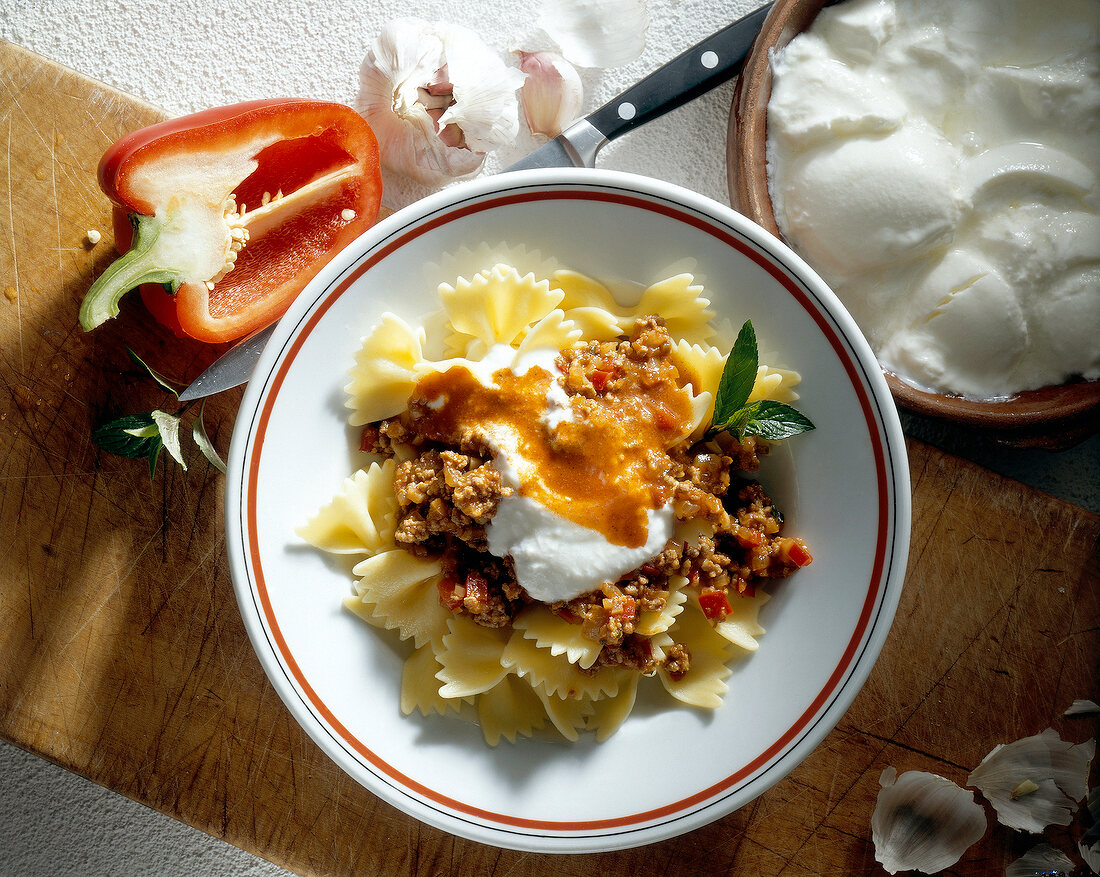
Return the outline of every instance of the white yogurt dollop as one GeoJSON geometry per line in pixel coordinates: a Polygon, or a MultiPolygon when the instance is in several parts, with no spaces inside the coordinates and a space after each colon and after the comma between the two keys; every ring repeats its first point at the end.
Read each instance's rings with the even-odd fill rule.
{"type": "Polygon", "coordinates": [[[785,237],[818,271],[844,301],[886,366],[920,387],[985,399],[1060,382],[1071,376],[1100,377],[1100,21],[1095,0],[848,0],[822,11],[812,27],[775,56],[773,89],[768,109],[768,174],[777,222],[785,237]]]}
{"type": "MultiPolygon", "coordinates": [[[[515,492],[502,498],[486,529],[489,551],[497,557],[512,557],[517,582],[535,600],[546,602],[567,601],[597,589],[605,582],[613,582],[661,552],[672,535],[675,522],[670,506],[647,511],[648,530],[646,544],[632,548],[611,543],[600,531],[572,522],[535,499],[521,493],[522,488],[540,480],[539,465],[523,456],[515,430],[508,423],[479,423],[480,435],[493,451],[493,462],[505,484],[515,492]]],[[[481,385],[493,388],[496,371],[507,368],[519,377],[532,368],[540,368],[551,375],[541,422],[549,432],[574,419],[574,412],[555,363],[559,350],[537,349],[520,353],[505,345],[497,345],[481,360],[466,366],[481,385]]]]}
{"type": "Polygon", "coordinates": [[[569,600],[598,588],[602,582],[613,582],[661,552],[673,531],[673,515],[670,507],[648,511],[648,539],[644,546],[633,548],[611,544],[600,532],[572,523],[529,497],[515,495],[503,498],[494,517],[486,529],[490,552],[497,556],[511,555],[518,583],[536,600],[550,602],[569,600]]]}

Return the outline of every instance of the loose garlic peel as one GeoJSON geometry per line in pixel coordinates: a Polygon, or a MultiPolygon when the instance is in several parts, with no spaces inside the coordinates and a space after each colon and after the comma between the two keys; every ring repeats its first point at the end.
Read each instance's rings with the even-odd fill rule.
{"type": "Polygon", "coordinates": [[[522,85],[524,74],[506,64],[471,31],[461,26],[403,18],[386,23],[361,66],[358,109],[372,127],[379,142],[384,166],[427,185],[436,185],[477,171],[491,150],[513,142],[519,131],[517,89],[522,85]]]}
{"type": "Polygon", "coordinates": [[[1072,820],[1078,802],[1085,796],[1089,766],[1095,754],[1095,742],[1091,740],[1077,745],[1062,740],[1054,730],[1049,728],[1040,734],[995,747],[969,776],[968,785],[978,788],[995,809],[1001,823],[1012,828],[1039,834],[1049,825],[1068,825],[1072,820]]]}
{"type": "Polygon", "coordinates": [[[909,771],[899,777],[894,767],[888,767],[880,775],[880,789],[871,822],[876,858],[891,875],[906,869],[934,873],[955,864],[970,846],[984,835],[987,825],[985,813],[972,794],[944,778],[927,772],[909,771]]]}
{"type": "Polygon", "coordinates": [[[1070,877],[1075,867],[1073,861],[1061,851],[1046,843],[1042,843],[1033,847],[1026,853],[1007,867],[1005,873],[1005,877],[1035,877],[1035,875],[1045,875],[1045,877],[1070,877]]]}
{"type": "Polygon", "coordinates": [[[534,52],[516,51],[519,58],[519,69],[527,75],[520,92],[526,122],[532,133],[550,138],[556,137],[573,121],[579,116],[583,100],[583,86],[579,75],[574,67],[561,55],[553,52],[534,52]]]}
{"type": "Polygon", "coordinates": [[[571,62],[582,67],[609,68],[620,66],[636,59],[643,52],[649,21],[646,0],[544,0],[539,21],[540,27],[559,45],[562,55],[571,62]]]}
{"type": "Polygon", "coordinates": [[[1091,790],[1088,796],[1086,806],[1091,823],[1081,838],[1078,844],[1078,851],[1089,868],[1095,873],[1100,874],[1100,786],[1091,790]]]}

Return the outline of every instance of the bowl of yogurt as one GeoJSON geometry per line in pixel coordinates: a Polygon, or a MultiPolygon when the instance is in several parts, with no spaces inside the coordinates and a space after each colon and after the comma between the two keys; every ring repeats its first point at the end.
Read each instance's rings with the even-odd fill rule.
{"type": "Polygon", "coordinates": [[[1094,5],[1086,0],[1060,0],[1041,9],[1022,0],[918,3],[913,0],[778,0],[754,45],[734,95],[728,148],[730,200],[743,213],[783,239],[815,268],[847,306],[879,358],[896,401],[910,410],[988,430],[1000,440],[1019,445],[1069,446],[1100,428],[1100,31],[1094,5]]]}

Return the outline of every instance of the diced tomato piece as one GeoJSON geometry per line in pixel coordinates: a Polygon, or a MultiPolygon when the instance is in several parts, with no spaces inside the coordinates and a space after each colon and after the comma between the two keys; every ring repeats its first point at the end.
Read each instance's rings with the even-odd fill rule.
{"type": "Polygon", "coordinates": [[[440,602],[450,611],[455,612],[463,606],[463,602],[465,595],[465,591],[461,585],[451,577],[443,577],[438,581],[437,586],[440,597],[440,602]]]}
{"type": "Polygon", "coordinates": [[[597,392],[603,392],[609,382],[614,375],[614,372],[595,368],[589,376],[590,381],[597,392]]]}
{"type": "Polygon", "coordinates": [[[478,573],[472,571],[467,573],[465,583],[466,599],[475,601],[479,604],[484,604],[488,599],[488,584],[486,579],[478,573]]]}
{"type": "Polygon", "coordinates": [[[702,593],[699,597],[700,607],[707,618],[712,621],[717,621],[732,613],[732,607],[725,593],[721,591],[710,591],[702,593]]]}
{"type": "Polygon", "coordinates": [[[664,430],[671,430],[679,428],[681,424],[680,421],[672,411],[663,405],[659,405],[655,412],[655,422],[658,428],[664,430]]]}
{"type": "Polygon", "coordinates": [[[784,553],[789,561],[799,567],[804,567],[812,562],[812,556],[804,544],[800,540],[791,539],[784,547],[784,553]]]}

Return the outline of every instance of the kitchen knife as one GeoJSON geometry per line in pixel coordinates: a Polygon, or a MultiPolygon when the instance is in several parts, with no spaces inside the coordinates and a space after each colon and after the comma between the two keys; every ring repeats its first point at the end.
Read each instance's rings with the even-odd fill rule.
{"type": "MultiPolygon", "coordinates": [[[[751,45],[771,7],[771,2],[694,45],[609,102],[502,172],[551,167],[593,167],[598,151],[610,141],[692,100],[735,76],[739,72],[751,45]]],[[[273,329],[269,327],[252,335],[232,348],[203,372],[179,397],[182,402],[210,395],[247,382],[273,329]]]]}

